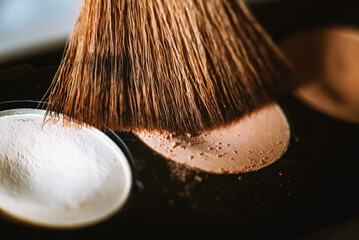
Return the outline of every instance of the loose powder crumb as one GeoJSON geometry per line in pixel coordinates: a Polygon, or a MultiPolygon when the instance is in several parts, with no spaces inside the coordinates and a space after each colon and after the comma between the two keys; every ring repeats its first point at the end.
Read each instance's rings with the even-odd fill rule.
{"type": "Polygon", "coordinates": [[[195,180],[198,182],[201,182],[203,180],[202,177],[198,176],[195,176],[195,180]]]}
{"type": "Polygon", "coordinates": [[[228,126],[212,130],[201,134],[191,135],[176,135],[168,142],[164,143],[162,139],[168,139],[168,133],[153,131],[146,131],[136,132],[137,136],[146,144],[165,157],[189,167],[213,173],[226,174],[232,174],[244,172],[254,171],[269,165],[275,161],[286,151],[290,135],[289,125],[284,114],[279,106],[275,104],[271,104],[228,126]],[[176,142],[186,142],[187,146],[185,149],[179,148],[173,148],[173,152],[177,155],[172,158],[165,150],[165,146],[172,146],[176,142]],[[164,146],[158,147],[161,142],[164,146]],[[248,156],[252,159],[248,162],[248,156]],[[276,144],[279,142],[284,144],[276,144]]]}

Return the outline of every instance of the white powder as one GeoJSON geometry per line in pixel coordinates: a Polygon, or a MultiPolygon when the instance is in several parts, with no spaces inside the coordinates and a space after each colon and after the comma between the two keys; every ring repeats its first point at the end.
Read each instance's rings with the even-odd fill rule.
{"type": "Polygon", "coordinates": [[[123,204],[122,196],[128,194],[131,179],[127,162],[123,154],[114,143],[110,142],[102,132],[88,127],[80,128],[74,124],[64,127],[62,122],[42,124],[44,114],[26,113],[0,116],[0,207],[11,214],[42,224],[68,225],[80,224],[84,221],[92,221],[107,214],[119,204],[123,204]]]}

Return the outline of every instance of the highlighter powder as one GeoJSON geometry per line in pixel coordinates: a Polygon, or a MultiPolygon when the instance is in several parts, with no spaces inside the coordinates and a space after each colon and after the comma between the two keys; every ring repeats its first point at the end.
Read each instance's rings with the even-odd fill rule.
{"type": "Polygon", "coordinates": [[[331,116],[350,122],[359,123],[359,70],[358,66],[359,58],[359,30],[350,28],[340,27],[329,27],[327,28],[304,31],[296,33],[288,37],[283,41],[282,46],[283,50],[291,61],[295,70],[295,78],[301,84],[295,94],[306,103],[318,110],[331,116]]]}
{"type": "Polygon", "coordinates": [[[191,134],[179,135],[154,131],[142,131],[136,132],[137,136],[146,144],[164,157],[186,166],[208,172],[222,174],[229,174],[240,173],[258,170],[274,162],[281,157],[287,148],[290,136],[289,126],[286,118],[280,107],[276,104],[270,104],[233,124],[202,133],[193,137],[191,134]]]}
{"type": "Polygon", "coordinates": [[[129,193],[132,179],[130,167],[124,154],[120,149],[107,135],[96,129],[88,127],[80,127],[73,123],[63,124],[63,120],[47,122],[43,125],[45,111],[31,109],[1,110],[0,115],[0,209],[9,216],[25,222],[41,226],[73,228],[93,224],[110,216],[120,209],[125,202],[129,193]]]}

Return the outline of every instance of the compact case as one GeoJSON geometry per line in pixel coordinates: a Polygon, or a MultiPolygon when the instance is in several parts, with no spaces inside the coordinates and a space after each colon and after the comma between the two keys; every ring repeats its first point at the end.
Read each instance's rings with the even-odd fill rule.
{"type": "MultiPolygon", "coordinates": [[[[359,181],[359,125],[334,118],[318,111],[294,96],[288,94],[277,101],[287,117],[290,126],[291,136],[287,151],[276,162],[257,171],[237,174],[212,174],[188,168],[164,158],[150,149],[132,133],[112,132],[124,151],[132,155],[131,168],[133,172],[133,187],[124,208],[111,217],[96,225],[69,231],[34,228],[0,219],[0,229],[14,236],[23,236],[61,238],[110,236],[114,238],[127,238],[150,237],[162,238],[201,237],[261,237],[292,238],[301,236],[359,216],[358,197],[356,191],[359,181]]],[[[302,29],[338,24],[342,24],[359,27],[356,15],[359,9],[358,4],[351,1],[281,1],[264,2],[249,5],[259,20],[278,43],[287,35],[302,29]]],[[[20,65],[0,71],[0,102],[8,102],[0,105],[0,110],[23,107],[27,104],[34,106],[33,102],[18,102],[18,100],[40,101],[47,89],[58,66],[44,63],[36,67],[20,65]]],[[[37,65],[28,60],[28,64],[37,65]]]]}

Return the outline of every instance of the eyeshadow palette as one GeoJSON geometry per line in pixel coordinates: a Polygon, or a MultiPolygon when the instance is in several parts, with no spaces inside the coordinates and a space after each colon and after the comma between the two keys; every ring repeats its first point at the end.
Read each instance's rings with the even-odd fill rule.
{"type": "MultiPolygon", "coordinates": [[[[296,238],[359,217],[358,197],[356,191],[359,181],[359,124],[336,118],[317,110],[294,95],[289,94],[276,101],[287,119],[290,130],[290,137],[286,151],[273,163],[255,171],[239,173],[211,173],[192,168],[165,158],[150,148],[135,133],[114,132],[120,147],[130,154],[129,161],[133,178],[133,186],[124,206],[114,215],[93,226],[68,230],[50,229],[30,226],[7,218],[0,219],[0,228],[5,235],[42,238],[66,239],[85,237],[142,238],[166,238],[170,239],[194,237],[223,237],[254,238],[259,237],[296,238]]],[[[331,25],[346,25],[359,28],[359,20],[355,16],[359,9],[358,4],[348,1],[274,1],[253,3],[250,7],[263,25],[273,37],[275,41],[281,42],[286,36],[302,29],[308,29],[331,25]]],[[[56,71],[59,53],[51,53],[40,58],[29,59],[0,69],[0,110],[36,107],[48,88],[56,71]]]]}

